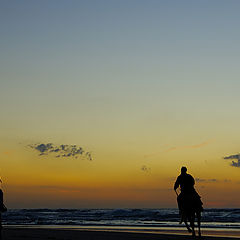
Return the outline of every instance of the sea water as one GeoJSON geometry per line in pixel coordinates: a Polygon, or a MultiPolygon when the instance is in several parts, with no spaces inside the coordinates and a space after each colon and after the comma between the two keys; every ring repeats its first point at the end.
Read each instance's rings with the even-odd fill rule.
{"type": "MultiPolygon", "coordinates": [[[[140,227],[145,229],[162,228],[175,228],[184,227],[184,225],[179,225],[179,215],[177,209],[10,209],[9,211],[3,214],[3,225],[46,226],[55,226],[92,227],[129,227],[127,228],[136,227],[140,227]]],[[[202,215],[202,227],[205,228],[232,229],[240,229],[240,209],[205,209],[202,215]]]]}

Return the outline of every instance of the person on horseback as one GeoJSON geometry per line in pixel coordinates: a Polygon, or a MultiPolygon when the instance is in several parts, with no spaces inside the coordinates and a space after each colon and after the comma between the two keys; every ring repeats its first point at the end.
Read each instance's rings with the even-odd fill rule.
{"type": "Polygon", "coordinates": [[[187,168],[182,166],[181,170],[181,174],[178,176],[176,181],[174,185],[174,189],[177,195],[177,199],[180,216],[180,223],[184,222],[187,228],[188,232],[192,233],[192,236],[195,236],[194,224],[195,218],[197,218],[198,226],[198,232],[199,236],[201,236],[201,232],[200,228],[201,222],[201,213],[203,210],[201,198],[196,191],[194,187],[195,183],[194,179],[191,175],[187,173],[187,168]],[[178,194],[176,190],[179,188],[180,185],[181,192],[178,196],[178,194]],[[188,221],[190,222],[190,226],[189,228],[188,221]]]}
{"type": "MultiPolygon", "coordinates": [[[[196,202],[191,204],[196,204],[200,209],[202,212],[202,203],[200,197],[194,188],[195,182],[194,178],[189,174],[187,172],[187,168],[183,166],[181,169],[181,174],[178,176],[174,185],[174,190],[176,191],[179,187],[180,186],[181,193],[178,195],[177,199],[180,216],[182,215],[182,210],[183,212],[184,207],[188,207],[185,202],[186,196],[187,196],[191,195],[193,200],[196,202]]],[[[186,203],[189,204],[189,203],[190,202],[186,203]]]]}

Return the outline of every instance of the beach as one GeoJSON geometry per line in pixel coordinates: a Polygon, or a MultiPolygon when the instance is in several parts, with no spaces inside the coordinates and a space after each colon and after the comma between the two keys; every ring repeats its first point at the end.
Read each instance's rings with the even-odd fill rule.
{"type": "MultiPolygon", "coordinates": [[[[44,240],[48,239],[61,240],[73,240],[77,239],[92,240],[139,240],[143,239],[154,240],[178,240],[193,239],[193,237],[185,231],[160,231],[155,233],[149,232],[140,232],[117,230],[110,230],[78,229],[79,230],[74,229],[48,228],[43,228],[5,227],[2,232],[2,240],[14,240],[33,239],[44,240]]],[[[235,232],[221,231],[222,232],[210,231],[205,231],[201,239],[210,240],[233,240],[240,237],[240,231],[235,232]]],[[[199,237],[194,238],[199,239],[199,237]]]]}
{"type": "MultiPolygon", "coordinates": [[[[9,211],[3,214],[3,240],[14,239],[61,239],[123,239],[125,240],[132,239],[191,239],[191,234],[188,233],[184,225],[178,222],[179,217],[177,209],[14,209],[9,209],[9,211]]],[[[240,238],[240,209],[206,209],[203,214],[202,219],[201,228],[203,239],[233,239],[240,238]]]]}

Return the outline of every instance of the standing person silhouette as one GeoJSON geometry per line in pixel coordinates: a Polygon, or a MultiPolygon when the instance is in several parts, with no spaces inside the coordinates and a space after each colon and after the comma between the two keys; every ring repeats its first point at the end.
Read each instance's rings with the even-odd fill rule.
{"type": "MultiPolygon", "coordinates": [[[[187,168],[183,166],[181,169],[181,174],[178,176],[174,185],[174,190],[176,191],[179,187],[180,186],[181,193],[178,195],[177,199],[180,216],[182,216],[182,212],[185,206],[184,205],[184,199],[186,195],[192,195],[194,200],[198,203],[197,204],[201,209],[202,211],[202,203],[200,197],[194,188],[195,182],[194,178],[189,174],[187,172],[187,168]]],[[[195,204],[194,202],[191,204],[195,204]]]]}
{"type": "MultiPolygon", "coordinates": [[[[7,209],[4,204],[3,199],[3,194],[2,187],[0,187],[0,232],[2,229],[2,213],[7,211],[7,209]]],[[[0,178],[0,182],[2,185],[2,181],[0,178]]]]}
{"type": "Polygon", "coordinates": [[[3,192],[1,188],[0,189],[0,232],[2,229],[2,216],[3,202],[3,192]]]}

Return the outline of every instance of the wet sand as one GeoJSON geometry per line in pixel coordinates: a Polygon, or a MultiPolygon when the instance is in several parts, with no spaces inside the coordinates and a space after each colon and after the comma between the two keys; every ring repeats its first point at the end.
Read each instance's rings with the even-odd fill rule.
{"type": "MultiPolygon", "coordinates": [[[[1,240],[29,240],[33,239],[42,240],[46,240],[50,239],[55,240],[73,240],[77,239],[90,240],[141,240],[145,239],[150,240],[183,240],[194,239],[191,235],[187,234],[186,231],[160,231],[156,233],[146,232],[131,232],[120,230],[96,230],[92,229],[90,230],[84,229],[76,230],[72,229],[68,229],[34,228],[23,228],[5,227],[2,232],[2,236],[1,240]]],[[[233,240],[237,238],[240,239],[240,232],[238,231],[230,232],[232,231],[203,231],[204,236],[200,239],[209,240],[233,240]]],[[[194,238],[199,240],[199,237],[194,238]]]]}

